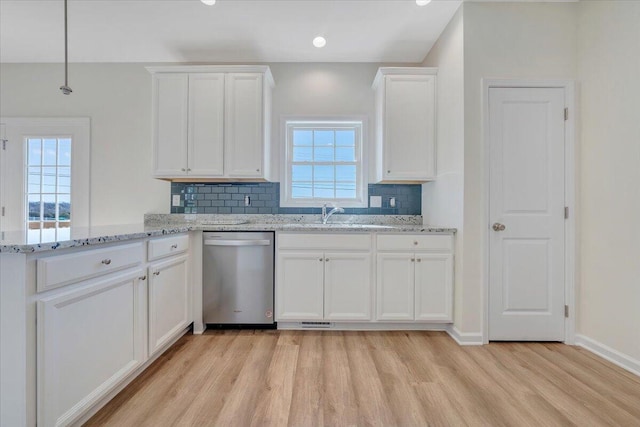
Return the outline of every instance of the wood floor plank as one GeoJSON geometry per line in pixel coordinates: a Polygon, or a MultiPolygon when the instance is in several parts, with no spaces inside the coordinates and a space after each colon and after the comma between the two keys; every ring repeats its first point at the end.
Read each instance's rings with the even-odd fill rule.
{"type": "Polygon", "coordinates": [[[324,355],[322,344],[323,336],[321,331],[305,331],[301,338],[301,345],[295,375],[293,393],[288,423],[290,427],[324,426],[324,410],[323,391],[324,387],[323,362],[324,355]]]}
{"type": "Polygon", "coordinates": [[[582,349],[561,344],[521,343],[494,343],[480,347],[460,347],[444,332],[423,332],[260,331],[216,331],[199,336],[185,336],[85,424],[89,426],[293,426],[551,426],[640,426],[640,378],[582,349]]]}

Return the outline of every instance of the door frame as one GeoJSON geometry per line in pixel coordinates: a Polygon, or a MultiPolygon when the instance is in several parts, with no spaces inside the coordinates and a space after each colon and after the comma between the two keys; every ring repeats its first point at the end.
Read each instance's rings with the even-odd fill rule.
{"type": "Polygon", "coordinates": [[[490,220],[490,163],[489,90],[493,88],[559,88],[564,90],[565,96],[565,106],[569,112],[565,125],[565,206],[569,208],[569,215],[565,222],[565,234],[564,238],[565,246],[565,303],[569,308],[569,316],[565,318],[565,344],[573,345],[575,340],[576,298],[576,238],[575,234],[577,213],[576,206],[576,123],[577,115],[575,97],[575,84],[573,80],[492,79],[482,79],[482,108],[483,142],[482,146],[483,154],[484,175],[483,180],[485,188],[483,213],[484,217],[482,234],[484,254],[483,259],[484,268],[482,282],[483,309],[482,342],[486,345],[489,341],[489,296],[490,240],[489,236],[490,220]]]}

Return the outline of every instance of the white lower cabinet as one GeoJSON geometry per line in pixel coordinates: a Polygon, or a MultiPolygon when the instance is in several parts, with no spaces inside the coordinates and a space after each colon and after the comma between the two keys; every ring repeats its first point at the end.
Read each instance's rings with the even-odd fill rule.
{"type": "Polygon", "coordinates": [[[324,266],[324,320],[369,320],[371,316],[371,300],[370,296],[371,282],[371,255],[367,253],[348,253],[326,252],[324,266]]]}
{"type": "Polygon", "coordinates": [[[371,290],[372,284],[371,235],[286,234],[282,232],[278,238],[278,252],[276,260],[276,321],[320,321],[324,320],[343,321],[371,320],[371,290]]]}
{"type": "Polygon", "coordinates": [[[190,290],[187,264],[188,256],[180,256],[161,262],[156,263],[149,266],[148,316],[149,322],[149,355],[152,356],[173,338],[180,331],[184,329],[191,323],[190,308],[190,290]]]}
{"type": "Polygon", "coordinates": [[[394,321],[452,322],[453,270],[453,254],[447,253],[393,252],[377,254],[377,320],[394,321]]]}
{"type": "Polygon", "coordinates": [[[145,305],[145,282],[140,280],[144,274],[141,268],[124,273],[114,273],[100,280],[81,282],[71,291],[57,293],[53,296],[42,298],[37,301],[37,399],[38,403],[37,424],[41,426],[70,425],[145,361],[144,337],[146,332],[145,305]]]}
{"type": "Polygon", "coordinates": [[[412,253],[393,253],[389,254],[378,254],[377,259],[377,320],[414,320],[414,288],[415,276],[414,263],[411,262],[412,257],[412,253]]]}
{"type": "Polygon", "coordinates": [[[276,281],[277,313],[277,320],[323,320],[323,286],[324,256],[323,252],[280,252],[277,257],[277,269],[278,273],[276,281]]]}

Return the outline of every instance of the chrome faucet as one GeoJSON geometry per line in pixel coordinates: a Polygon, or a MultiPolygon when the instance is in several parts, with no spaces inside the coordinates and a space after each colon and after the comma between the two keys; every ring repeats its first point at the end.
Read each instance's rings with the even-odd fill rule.
{"type": "Polygon", "coordinates": [[[325,203],[322,208],[322,224],[326,224],[329,219],[333,214],[338,213],[344,213],[344,209],[340,207],[338,207],[332,206],[332,208],[327,214],[327,208],[328,204],[325,203]]]}

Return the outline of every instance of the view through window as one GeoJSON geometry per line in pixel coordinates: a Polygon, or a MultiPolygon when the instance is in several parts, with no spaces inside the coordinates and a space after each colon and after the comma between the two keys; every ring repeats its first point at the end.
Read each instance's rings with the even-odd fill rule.
{"type": "Polygon", "coordinates": [[[68,137],[44,137],[40,138],[28,137],[27,144],[26,178],[27,238],[28,243],[43,241],[65,240],[70,238],[71,212],[71,150],[72,140],[68,137]]]}

